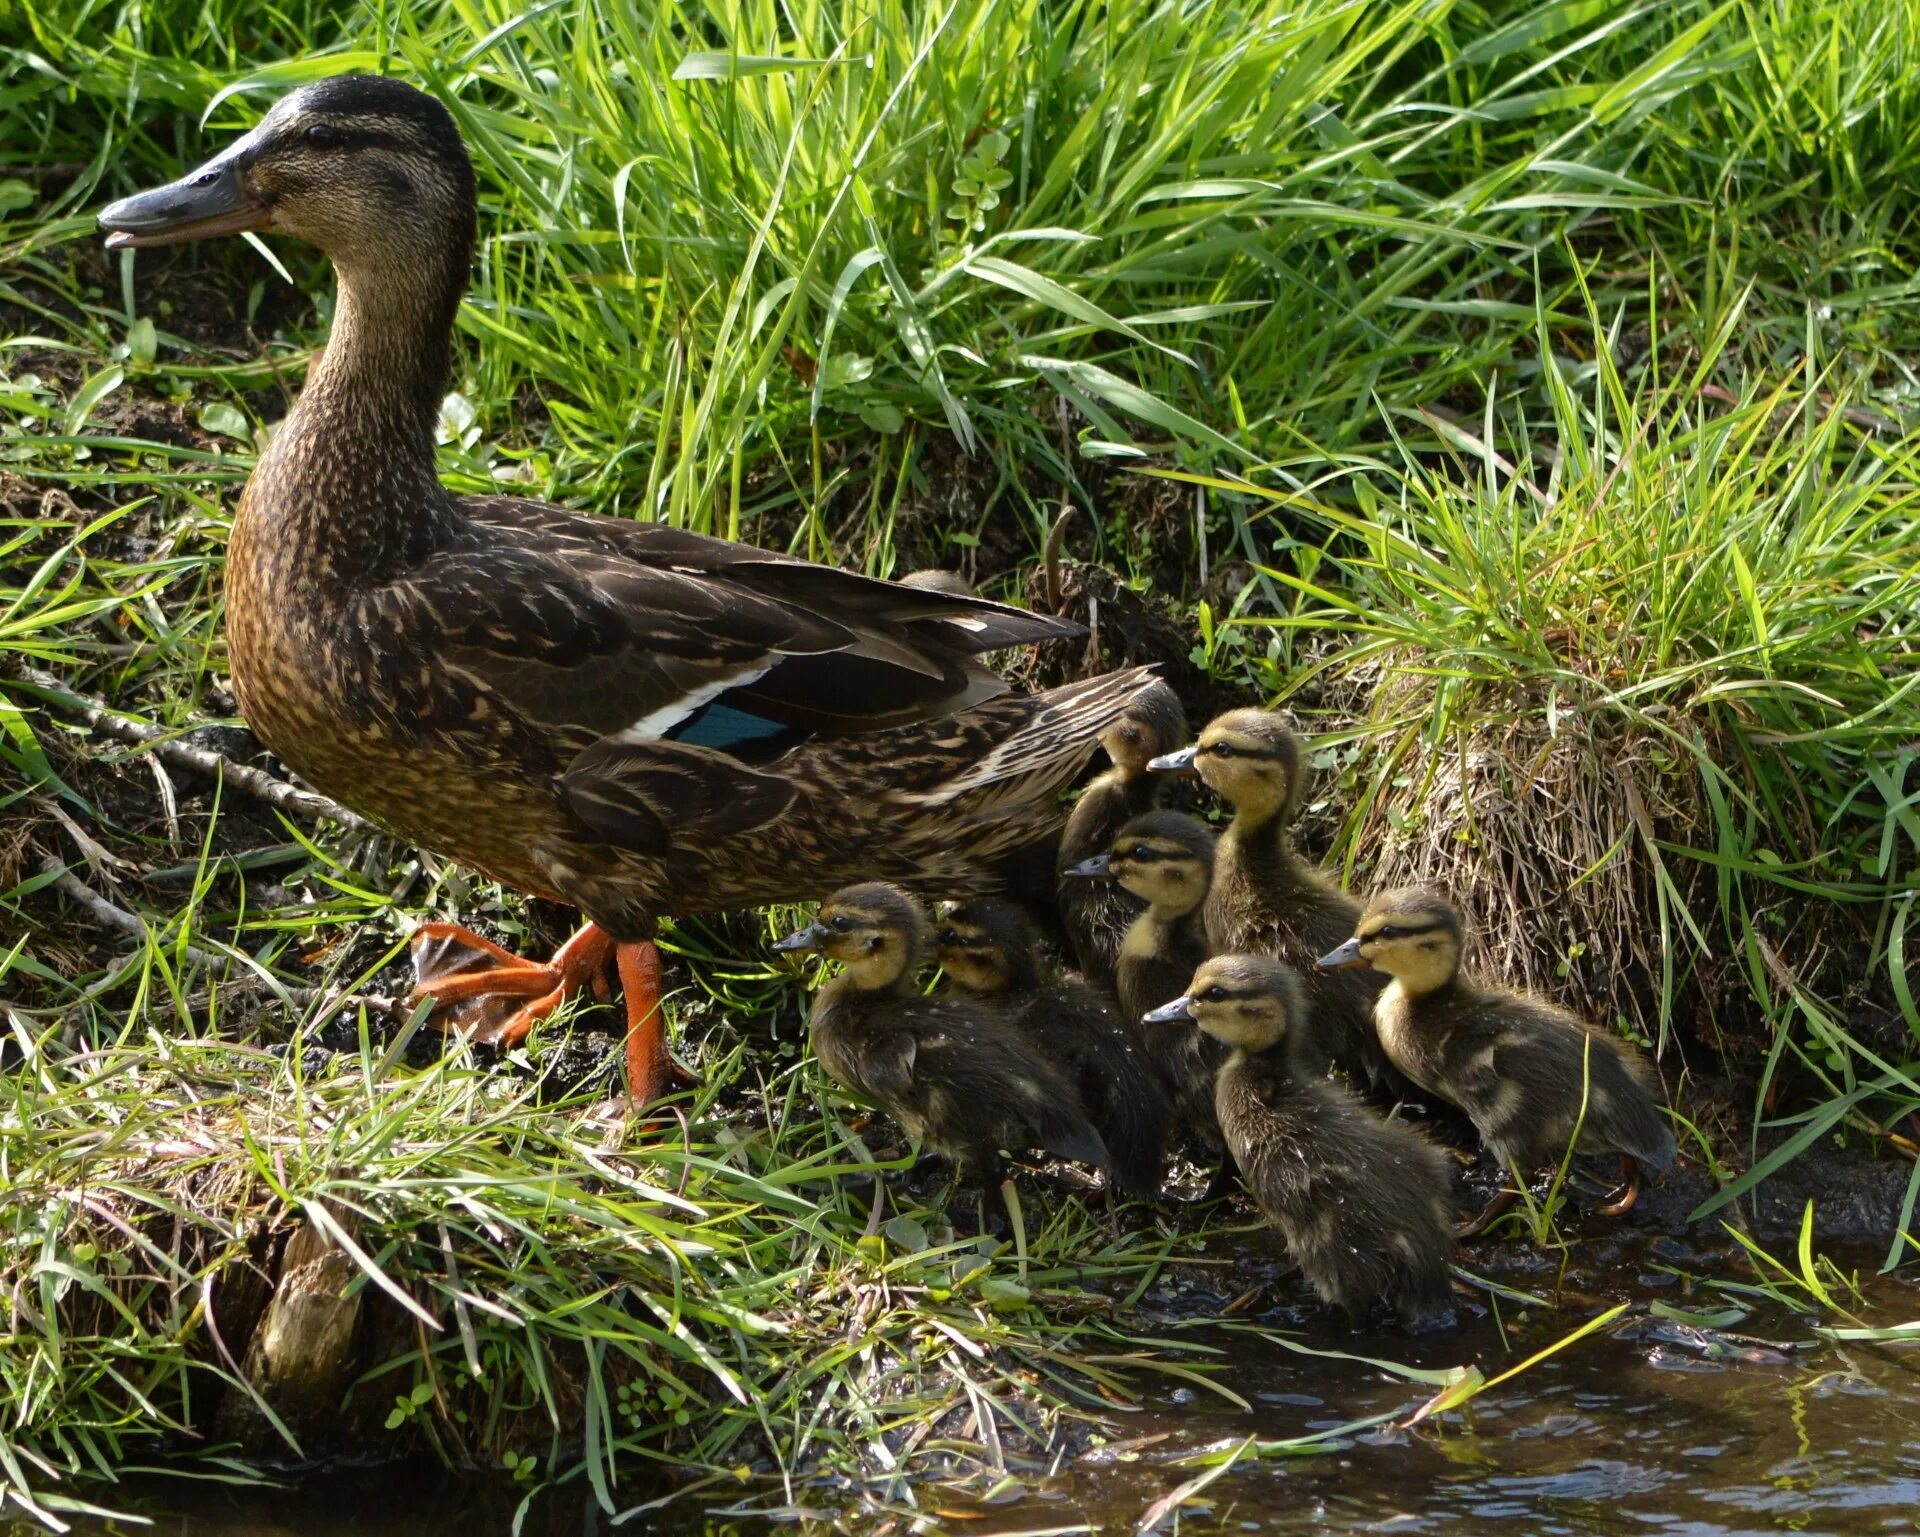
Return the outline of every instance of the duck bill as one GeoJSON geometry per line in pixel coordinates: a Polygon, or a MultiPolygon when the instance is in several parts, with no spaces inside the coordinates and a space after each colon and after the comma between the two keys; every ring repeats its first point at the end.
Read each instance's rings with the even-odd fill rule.
{"type": "Polygon", "coordinates": [[[107,232],[106,247],[116,249],[169,245],[272,227],[270,205],[246,186],[245,140],[179,181],[116,201],[97,215],[99,226],[107,232]]]}
{"type": "Polygon", "coordinates": [[[1195,766],[1198,748],[1194,746],[1188,746],[1177,751],[1161,755],[1150,760],[1147,766],[1150,771],[1169,775],[1192,776],[1198,774],[1195,766]]]}
{"type": "Polygon", "coordinates": [[[1098,879],[1112,879],[1111,856],[1107,854],[1100,854],[1087,859],[1064,870],[1063,875],[1068,877],[1098,879]]]}
{"type": "Polygon", "coordinates": [[[1362,968],[1369,964],[1361,953],[1361,940],[1355,936],[1331,952],[1318,958],[1315,963],[1315,971],[1326,972],[1362,968]]]}
{"type": "Polygon", "coordinates": [[[771,949],[777,953],[811,952],[821,950],[824,932],[818,923],[810,925],[773,942],[771,949]]]}
{"type": "Polygon", "coordinates": [[[1142,1015],[1143,1023],[1154,1024],[1184,1023],[1192,1018],[1190,996],[1182,995],[1142,1015]]]}

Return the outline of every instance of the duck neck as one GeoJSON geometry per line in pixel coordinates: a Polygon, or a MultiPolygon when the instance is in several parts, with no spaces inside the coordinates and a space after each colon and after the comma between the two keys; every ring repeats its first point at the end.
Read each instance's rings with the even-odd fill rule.
{"type": "Polygon", "coordinates": [[[259,531],[282,545],[314,544],[326,558],[303,569],[324,572],[323,580],[357,584],[406,570],[435,546],[458,515],[453,498],[438,482],[435,463],[435,428],[450,376],[452,329],[466,275],[467,245],[454,252],[417,253],[419,260],[337,264],[338,292],[331,334],[296,404],[260,460],[254,480],[264,494],[249,497],[245,513],[273,526],[259,531]]]}

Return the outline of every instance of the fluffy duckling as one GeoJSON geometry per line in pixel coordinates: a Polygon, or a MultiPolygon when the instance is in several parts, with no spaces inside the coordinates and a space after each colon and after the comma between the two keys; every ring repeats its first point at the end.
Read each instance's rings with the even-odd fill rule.
{"type": "Polygon", "coordinates": [[[1147,767],[1156,756],[1169,753],[1186,741],[1188,729],[1184,710],[1170,686],[1157,680],[1132,700],[1123,715],[1099,738],[1113,765],[1086,786],[1074,806],[1061,839],[1057,899],[1062,924],[1081,974],[1097,987],[1114,990],[1120,946],[1129,928],[1146,906],[1143,901],[1117,882],[1072,878],[1069,869],[1110,850],[1115,835],[1127,821],[1154,808],[1159,786],[1147,767]]]}
{"type": "Polygon", "coordinates": [[[1115,972],[1122,1017],[1136,1030],[1180,1122],[1213,1154],[1223,1150],[1214,1104],[1214,1079],[1227,1050],[1203,1032],[1170,1032],[1147,1029],[1140,1023],[1148,1012],[1182,993],[1197,966],[1209,956],[1201,911],[1212,875],[1213,837],[1205,826],[1187,814],[1162,809],[1130,819],[1119,829],[1109,851],[1067,869],[1071,877],[1115,880],[1146,905],[1124,935],[1115,972]]]}
{"type": "Polygon", "coordinates": [[[959,988],[976,995],[1001,999],[1015,1011],[1015,1023],[1074,1086],[1111,1155],[1113,1184],[1130,1198],[1149,1199],[1159,1194],[1170,1111],[1151,1063],[1112,1005],[1090,985],[1072,979],[1049,981],[1042,974],[1038,937],[1022,910],[1005,900],[982,899],[953,908],[939,922],[936,938],[938,964],[959,988]]]}
{"type": "MultiPolygon", "coordinates": [[[[1351,938],[1320,959],[1323,968],[1370,967],[1391,979],[1376,1004],[1375,1021],[1381,1046],[1395,1067],[1418,1085],[1460,1107],[1471,1118],[1487,1148],[1513,1171],[1522,1172],[1559,1161],[1578,1127],[1581,1152],[1620,1154],[1627,1179],[1619,1198],[1605,1208],[1611,1215],[1625,1212],[1637,1197],[1641,1166],[1664,1174],[1677,1157],[1674,1135],[1660,1109],[1649,1068],[1630,1045],[1544,1000],[1482,986],[1460,972],[1465,931],[1459,913],[1445,897],[1429,889],[1407,888],[1380,893],[1368,904],[1351,938]]],[[[1477,1232],[1512,1199],[1510,1193],[1468,1228],[1477,1232]]]]}
{"type": "Polygon", "coordinates": [[[957,1171],[980,1180],[983,1226],[997,1210],[1001,1148],[1040,1147],[1057,1156],[1107,1165],[1106,1145],[1087,1117],[1076,1090],[1013,1025],[1007,1011],[983,999],[929,998],[914,985],[930,948],[931,925],[919,902],[895,886],[871,882],[844,888],[821,905],[814,923],[774,943],[776,952],[817,951],[845,967],[814,996],[809,1033],[816,1058],[837,1083],[882,1107],[917,1142],[949,1157],[957,1171]]]}
{"type": "Polygon", "coordinates": [[[1353,932],[1362,906],[1294,851],[1289,833],[1305,793],[1307,767],[1299,738],[1272,712],[1241,708],[1213,719],[1190,749],[1156,758],[1151,767],[1160,772],[1193,773],[1231,805],[1236,815],[1216,846],[1215,875],[1204,912],[1208,942],[1214,954],[1269,954],[1305,975],[1310,1027],[1302,1047],[1343,1068],[1358,1084],[1377,1084],[1390,1074],[1373,1028],[1373,1006],[1384,982],[1368,973],[1313,973],[1315,960],[1353,932]]]}
{"type": "Polygon", "coordinates": [[[1255,1201],[1279,1231],[1291,1256],[1322,1301],[1357,1317],[1383,1297],[1410,1330],[1443,1326],[1452,1318],[1449,1262],[1453,1249],[1448,1160],[1415,1131],[1372,1115],[1341,1086],[1327,1081],[1301,1050],[1307,995],[1293,970],[1266,956],[1214,957],[1198,968],[1184,994],[1146,1015],[1151,1028],[1187,1020],[1232,1051],[1217,1077],[1216,1099],[1219,1127],[1255,1201]]]}

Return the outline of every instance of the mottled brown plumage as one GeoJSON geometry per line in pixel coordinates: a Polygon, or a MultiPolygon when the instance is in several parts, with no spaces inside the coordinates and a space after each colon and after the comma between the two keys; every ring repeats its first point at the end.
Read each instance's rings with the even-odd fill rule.
{"type": "MultiPolygon", "coordinates": [[[[854,877],[877,876],[947,895],[992,890],[995,862],[1059,825],[1060,801],[1104,730],[1148,683],[1144,672],[1111,675],[1033,696],[1015,696],[977,660],[987,651],[1075,633],[1075,627],[964,595],[893,584],[664,526],[586,515],[514,496],[454,497],[436,478],[434,432],[477,221],[471,163],[452,118],[439,103],[399,81],[346,76],[306,85],[278,102],[255,130],[182,182],[114,204],[100,216],[117,245],[158,244],[245,229],[273,230],[317,243],[339,275],[332,336],[241,495],[228,554],[226,608],[234,689],[256,734],[307,781],[386,828],[511,886],[574,904],[620,942],[644,944],[660,916],[821,896],[854,877]]],[[[472,965],[512,972],[519,998],[538,969],[470,947],[472,965]]],[[[422,972],[444,1001],[474,990],[422,972]]]]}
{"type": "MultiPolygon", "coordinates": [[[[1148,770],[1149,761],[1182,745],[1187,735],[1186,717],[1175,693],[1163,682],[1156,681],[1138,695],[1123,716],[1107,728],[1101,739],[1112,766],[1088,784],[1076,800],[1060,842],[1057,866],[1062,872],[1110,849],[1115,834],[1129,819],[1155,808],[1160,784],[1148,770]]],[[[1060,916],[1077,966],[1090,984],[1114,990],[1118,957],[1124,936],[1146,905],[1118,882],[1077,879],[1061,875],[1057,895],[1060,916]]]]}
{"type": "Polygon", "coordinates": [[[817,1060],[838,1083],[882,1108],[916,1141],[951,1158],[958,1169],[979,1180],[991,1201],[1001,1149],[1042,1148],[1059,1156],[1105,1165],[1109,1154],[1072,1084],[1018,1028],[1011,1010],[995,1000],[967,994],[928,997],[914,983],[930,949],[930,925],[919,903],[901,889],[878,882],[846,887],[822,904],[814,923],[775,944],[776,951],[816,950],[846,967],[815,993],[809,1033],[817,1060]]]}
{"type": "Polygon", "coordinates": [[[1171,1111],[1136,1031],[1124,1024],[1112,999],[1086,983],[1070,979],[1050,979],[1043,973],[1038,938],[1029,920],[1015,904],[1001,899],[983,899],[957,906],[938,919],[935,957],[951,981],[971,995],[998,1000],[1010,1010],[1014,1023],[1075,1087],[1091,1121],[1110,1152],[1114,1185],[1130,1196],[1148,1199],[1158,1194],[1164,1172],[1165,1145],[1171,1111]]]}
{"type": "Polygon", "coordinates": [[[1384,981],[1366,972],[1315,973],[1315,960],[1352,933],[1361,905],[1294,851],[1290,830],[1304,795],[1307,768],[1298,738],[1273,713],[1243,708],[1211,720],[1189,752],[1175,755],[1178,768],[1194,772],[1234,808],[1235,818],[1219,839],[1205,917],[1209,945],[1215,954],[1242,953],[1273,956],[1306,978],[1308,1017],[1302,1049],[1342,1068],[1360,1084],[1395,1083],[1373,1032],[1372,1009],[1384,981]]]}
{"type": "Polygon", "coordinates": [[[1375,1005],[1379,1038],[1389,1059],[1409,1079],[1467,1112],[1491,1153],[1522,1174],[1560,1161],[1579,1125],[1579,1151],[1622,1154],[1659,1173],[1671,1167],[1676,1155],[1674,1135],[1659,1106],[1649,1069],[1630,1045],[1544,1000],[1482,986],[1460,971],[1463,929],[1457,909],[1437,892],[1409,887],[1372,898],[1348,943],[1321,960],[1329,964],[1368,965],[1392,979],[1375,1005]]]}
{"type": "Polygon", "coordinates": [[[1255,1201],[1279,1231],[1294,1262],[1322,1300],[1357,1317],[1384,1299],[1410,1329],[1437,1327],[1451,1321],[1449,1266],[1454,1247],[1448,1159],[1410,1128],[1378,1118],[1299,1051],[1299,1033],[1306,1002],[1297,974],[1268,956],[1215,957],[1198,968],[1181,997],[1162,1007],[1155,1028],[1182,1031],[1181,1020],[1190,1020],[1232,1051],[1217,1077],[1217,1113],[1223,1136],[1255,1201]]]}

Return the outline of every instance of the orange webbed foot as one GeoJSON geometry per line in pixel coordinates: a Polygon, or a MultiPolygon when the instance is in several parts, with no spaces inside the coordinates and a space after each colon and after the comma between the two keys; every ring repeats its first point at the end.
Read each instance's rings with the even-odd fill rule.
{"type": "Polygon", "coordinates": [[[610,937],[594,923],[586,924],[546,963],[524,959],[459,925],[436,922],[422,925],[412,938],[411,957],[415,974],[415,998],[431,998],[437,1005],[430,1019],[441,1029],[487,1044],[510,1046],[521,1041],[538,1021],[550,1016],[564,1003],[588,988],[606,997],[605,971],[616,947],[610,937]]]}

